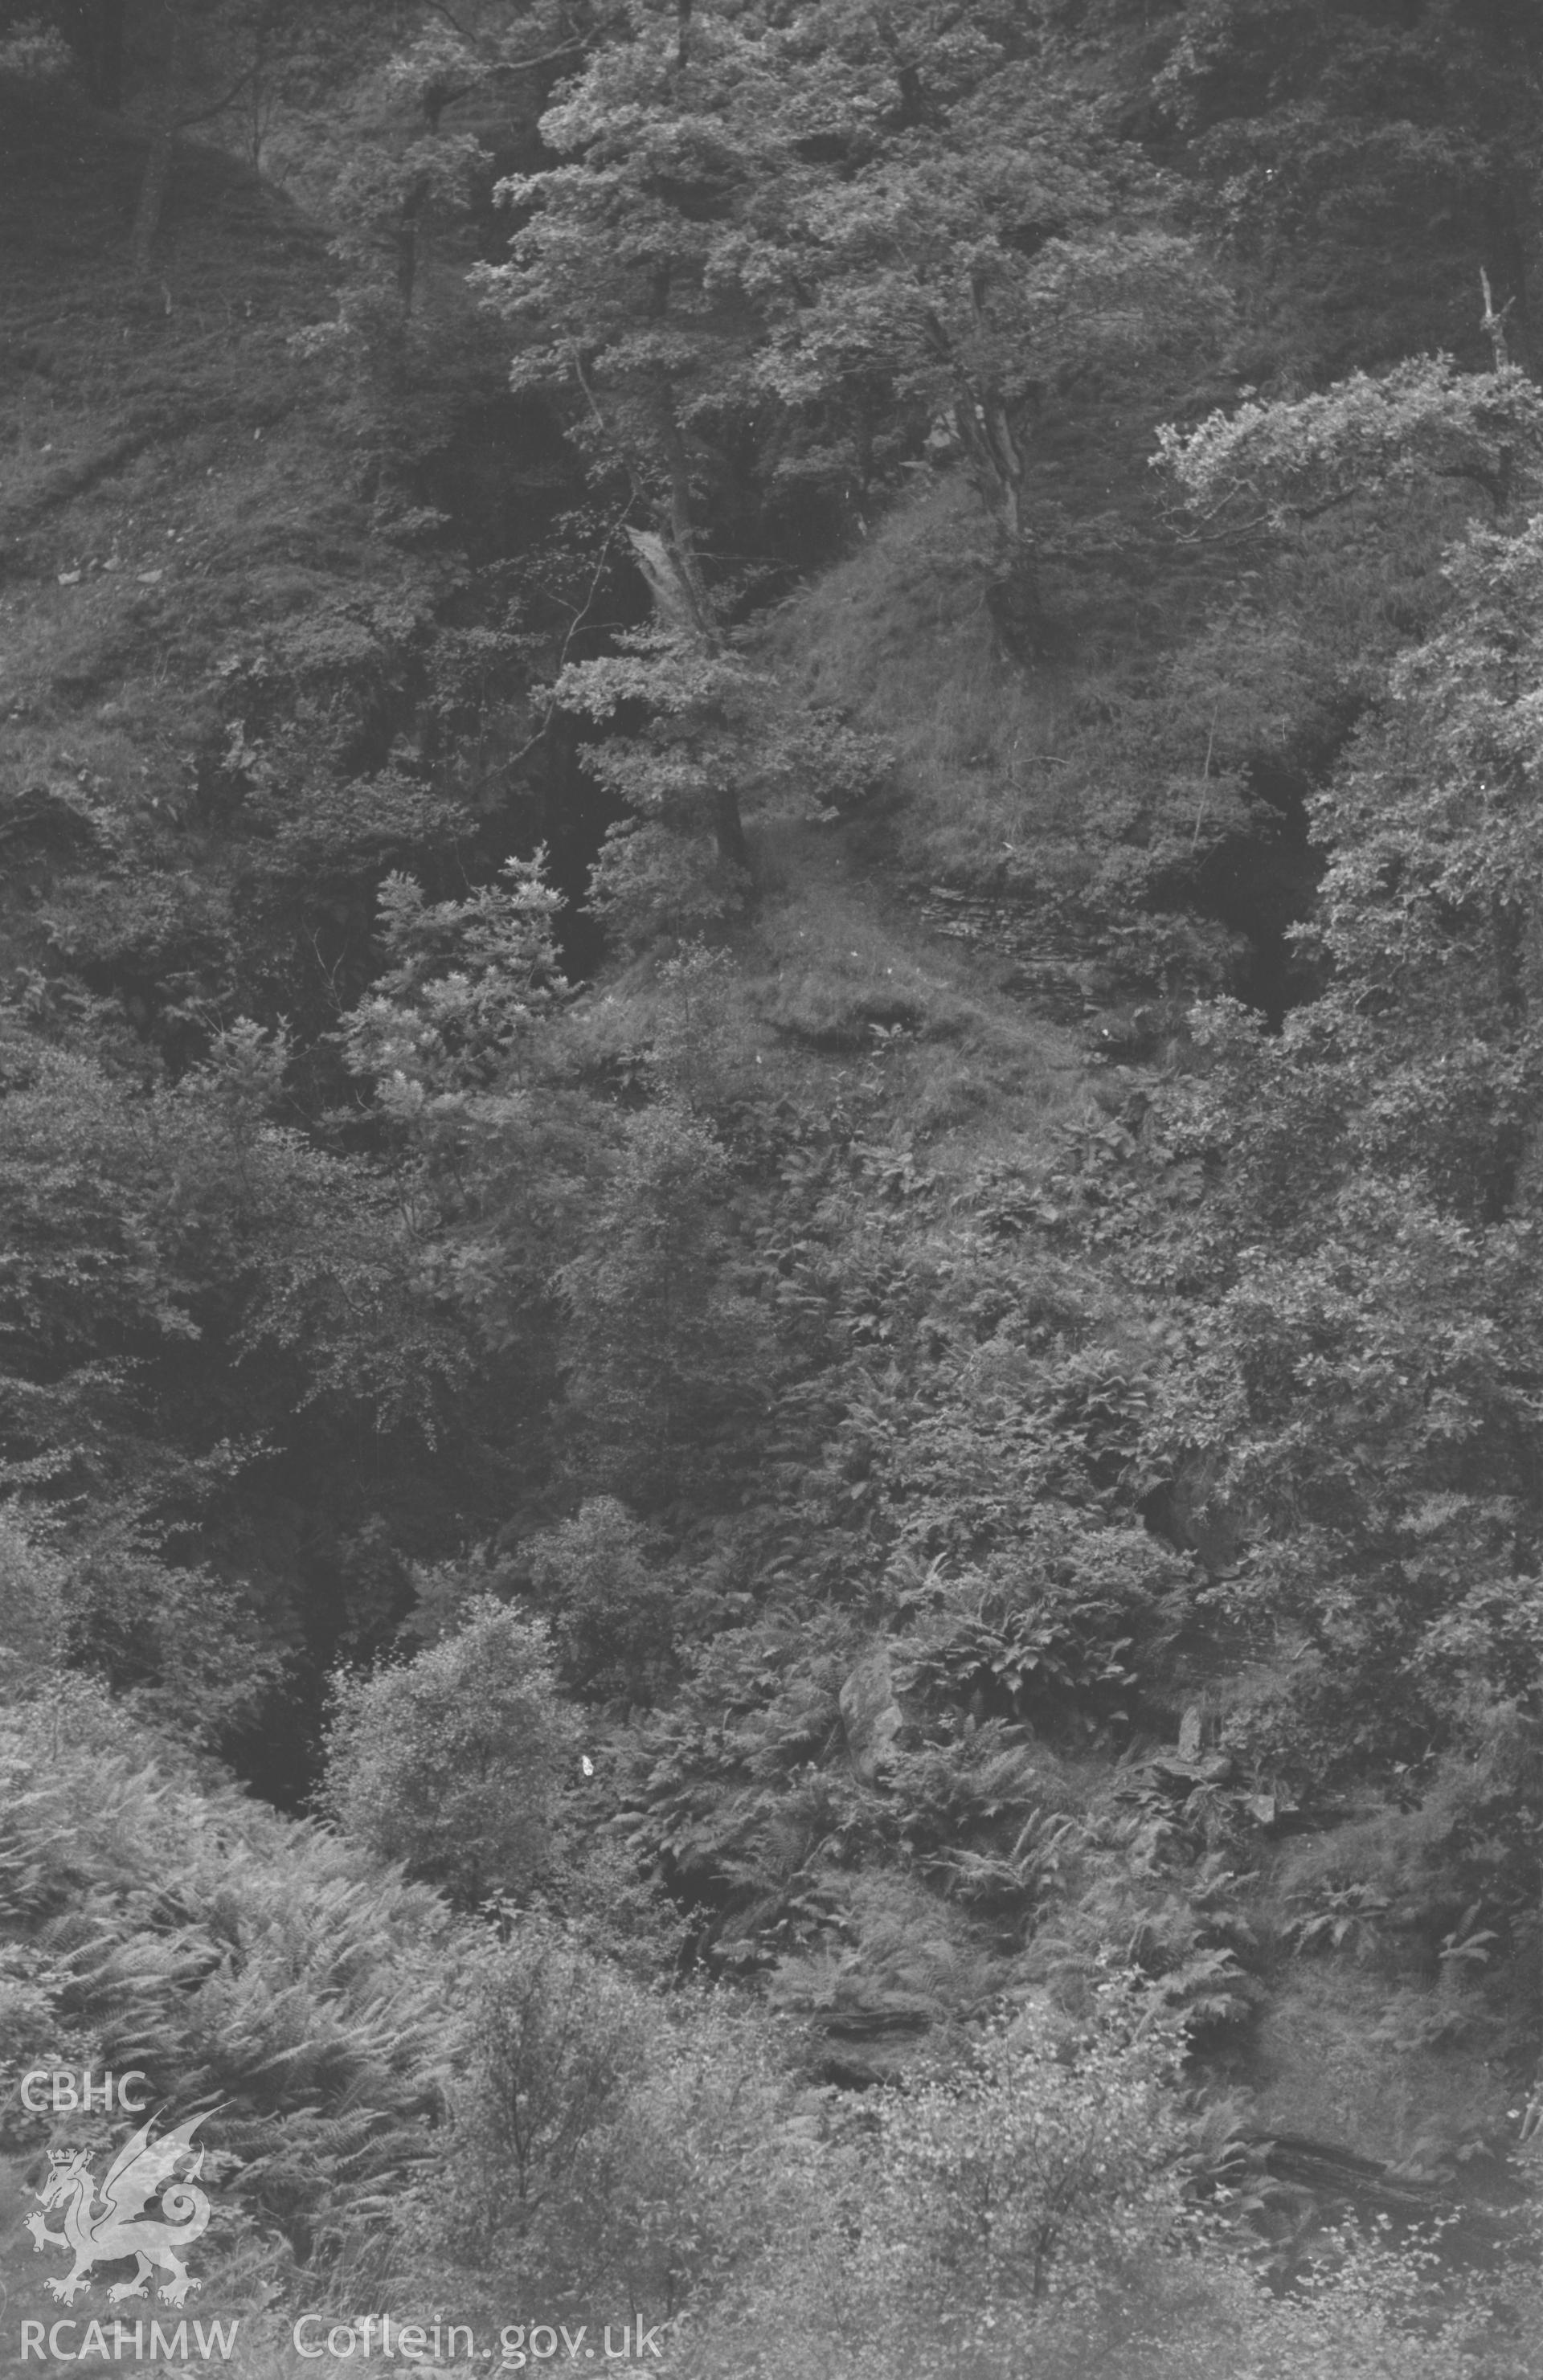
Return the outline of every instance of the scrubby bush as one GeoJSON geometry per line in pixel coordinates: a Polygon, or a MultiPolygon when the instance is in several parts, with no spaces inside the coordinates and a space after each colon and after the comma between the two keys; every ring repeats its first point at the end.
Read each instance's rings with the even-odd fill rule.
{"type": "Polygon", "coordinates": [[[540,2306],[554,2319],[640,2314],[648,2324],[667,2322],[776,2228],[788,2180],[779,2150],[785,2119],[796,2112],[792,2086],[778,2073],[763,2027],[753,2015],[690,1996],[672,2007],[549,1921],[522,1914],[474,1952],[462,1983],[464,2055],[443,2156],[402,2209],[397,2252],[443,2294],[448,2265],[461,2289],[495,2309],[540,2306]]]}
{"type": "Polygon", "coordinates": [[[653,1701],[670,1673],[673,1638],[670,1583],[651,1558],[648,1533],[614,1497],[587,1499],[575,1517],[538,1538],[530,1550],[529,1566],[533,1594],[549,1611],[565,1683],[587,1697],[645,1705],[653,1701]]]}
{"type": "Polygon", "coordinates": [[[491,1600],[473,1607],[466,1625],[407,1661],[363,1678],[339,1680],[329,1741],[324,1805],[345,1830],[383,1858],[400,1861],[468,1907],[488,1895],[528,1889],[550,1845],[557,1796],[574,1745],[574,1722],[557,1697],[548,1637],[541,1624],[491,1600]]]}
{"type": "Polygon", "coordinates": [[[0,1695],[18,1691],[54,1670],[61,1655],[66,1621],[67,1568],[55,1552],[36,1541],[21,1524],[13,1507],[0,1508],[0,1695]]]}
{"type": "Polygon", "coordinates": [[[723,1214],[732,1178],[726,1152],[710,1131],[673,1100],[663,1100],[629,1119],[626,1148],[597,1208],[587,1247],[558,1277],[566,1317],[564,1362],[580,1461],[594,1485],[657,1508],[690,1484],[711,1490],[732,1467],[746,1427],[766,1401],[772,1336],[759,1304],[733,1277],[723,1214]]]}
{"type": "Polygon", "coordinates": [[[1241,2253],[1208,2182],[1204,2133],[1172,2086],[1172,2041],[1140,1992],[1107,1975],[1087,2023],[1061,2031],[1033,2010],[995,2026],[961,2064],[869,2101],[860,2119],[837,2120],[807,2183],[802,2223],[786,2227],[688,2337],[681,2368],[695,2378],[734,2365],[773,2380],[886,2380],[900,2367],[917,2380],[1007,2380],[1030,2370],[1041,2380],[1465,2380],[1477,2370],[1521,2380],[1543,2368],[1522,2326],[1537,2289],[1522,2261],[1500,2281],[1471,2286],[1443,2278],[1427,2244],[1328,2233],[1303,2288],[1286,2297],[1270,2294],[1241,2253]]]}

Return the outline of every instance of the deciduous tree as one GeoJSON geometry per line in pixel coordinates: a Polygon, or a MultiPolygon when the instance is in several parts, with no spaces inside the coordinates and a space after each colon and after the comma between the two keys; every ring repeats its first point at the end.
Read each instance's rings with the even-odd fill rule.
{"type": "Polygon", "coordinates": [[[1057,371],[1193,335],[1201,298],[1215,301],[1187,249],[1160,228],[1155,178],[1056,71],[1052,54],[990,6],[942,12],[923,1],[893,11],[641,8],[542,118],[543,136],[565,162],[504,187],[523,214],[509,264],[483,272],[480,285],[526,334],[512,370],[516,386],[567,387],[577,434],[629,472],[645,543],[640,555],[670,626],[711,633],[698,489],[745,430],[766,441],[769,407],[808,443],[843,445],[850,470],[872,446],[875,407],[911,413],[918,427],[946,409],[992,528],[997,578],[1032,609],[1032,559],[1020,492],[1034,396],[1057,371]]]}

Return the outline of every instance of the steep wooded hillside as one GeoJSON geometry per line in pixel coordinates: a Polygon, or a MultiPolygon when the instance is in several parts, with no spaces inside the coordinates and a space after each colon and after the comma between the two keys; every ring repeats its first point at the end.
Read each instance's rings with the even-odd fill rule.
{"type": "MultiPolygon", "coordinates": [[[[1534,2375],[1539,1886],[1537,696],[1543,411],[1528,370],[1537,39],[1506,6],[1091,6],[402,11],[136,0],[0,18],[0,203],[13,267],[0,371],[0,2058],[147,2070],[165,2118],[208,2115],[208,2305],[240,2313],[251,2374],[299,2371],[296,2312],[404,2309],[471,2326],[466,2370],[531,2352],[530,2323],[661,2325],[672,2370],[891,2380],[898,2323],[918,2375],[1534,2375]]],[[[110,2131],[6,2106],[16,2190],[110,2131]]],[[[4,2234],[10,2324],[49,2313],[43,2264],[4,2234]]]]}

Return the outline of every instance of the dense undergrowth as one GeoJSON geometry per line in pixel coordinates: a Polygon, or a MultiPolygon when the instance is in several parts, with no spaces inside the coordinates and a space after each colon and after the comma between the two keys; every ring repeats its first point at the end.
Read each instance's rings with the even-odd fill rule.
{"type": "MultiPolygon", "coordinates": [[[[1540,412],[1525,364],[1531,37],[1455,11],[1096,6],[877,19],[809,9],[443,16],[144,6],[112,90],[79,18],[0,10],[1,170],[18,262],[4,386],[6,704],[0,722],[0,2052],[6,2067],[142,2068],[166,2123],[204,2111],[203,2307],[241,2312],[243,2371],[297,2372],[296,2311],[515,2326],[639,2324],[682,2374],[1394,2375],[1534,2373],[1539,1908],[1536,819],[1540,412]],[[164,108],[193,128],[145,231],[164,108]]],[[[5,2145],[27,2190],[53,2137],[103,2149],[108,2127],[32,2120],[9,2100],[5,2145]]],[[[46,2305],[30,2242],[0,2246],[11,2322],[46,2305]]]]}
{"type": "MultiPolygon", "coordinates": [[[[673,2371],[881,2371],[900,2333],[916,2370],[1013,2370],[1026,2352],[1050,2372],[1457,2374],[1488,2339],[1484,2369],[1533,2371],[1523,2338],[1535,2287],[1523,2271],[1438,2282],[1409,2245],[1344,2233],[1306,2295],[1264,2292],[1239,2251],[1239,2215],[1269,2192],[1228,2113],[1178,2088],[1183,2034],[1136,1973],[1104,1967],[1074,2022],[1011,1994],[988,2021],[913,2061],[905,2089],[870,2101],[809,2086],[788,2063],[786,2024],[737,1996],[652,1980],[672,1929],[667,1905],[626,1883],[626,1865],[562,1832],[520,1895],[469,1921],[359,1847],[261,1809],[79,1684],[13,1712],[6,1724],[5,2021],[9,2055],[20,2065],[142,2071],[166,2122],[207,2107],[204,2180],[219,2210],[200,2245],[201,2312],[237,2318],[240,2371],[297,2372],[296,2311],[345,2329],[378,2306],[404,2324],[461,2325],[451,2363],[479,2368],[464,2338],[499,2338],[502,2368],[516,2368],[529,2333],[638,2324],[673,2371]]],[[[20,2319],[57,2316],[16,2253],[6,2257],[10,2311],[20,2319]]],[[[917,1963],[925,1919],[891,1900],[891,1934],[917,1963]]],[[[49,2119],[11,2119],[12,2149],[35,2146],[49,2119]]],[[[101,2147],[106,2128],[76,2117],[71,2146],[101,2147]]]]}

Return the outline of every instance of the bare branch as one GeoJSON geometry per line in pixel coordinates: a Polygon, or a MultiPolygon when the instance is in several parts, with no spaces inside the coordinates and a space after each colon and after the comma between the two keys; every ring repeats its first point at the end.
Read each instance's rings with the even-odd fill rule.
{"type": "Polygon", "coordinates": [[[483,37],[467,30],[444,0],[427,0],[431,9],[449,25],[469,50],[485,57],[492,71],[504,73],[523,72],[575,54],[582,49],[583,42],[577,37],[553,49],[527,58],[510,59],[488,55],[483,37]]]}
{"type": "Polygon", "coordinates": [[[222,113],[236,100],[252,80],[258,70],[258,62],[254,61],[219,99],[209,105],[190,113],[178,115],[174,118],[173,130],[179,132],[193,125],[209,120],[222,113]]]}

